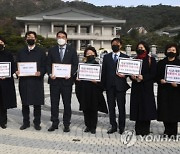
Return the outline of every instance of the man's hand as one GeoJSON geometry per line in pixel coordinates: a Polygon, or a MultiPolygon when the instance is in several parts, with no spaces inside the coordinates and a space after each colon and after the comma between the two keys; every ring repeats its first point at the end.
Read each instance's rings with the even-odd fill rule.
{"type": "Polygon", "coordinates": [[[6,78],[4,77],[0,77],[1,80],[4,80],[6,78]]]}
{"type": "Polygon", "coordinates": [[[53,80],[56,79],[56,76],[49,75],[51,76],[49,77],[53,80]]]}
{"type": "Polygon", "coordinates": [[[121,73],[116,73],[119,77],[124,78],[125,78],[125,75],[121,73]]]}
{"type": "Polygon", "coordinates": [[[41,74],[39,71],[35,73],[35,76],[40,76],[41,74]]]}
{"type": "Polygon", "coordinates": [[[15,72],[18,77],[20,73],[19,71],[18,71],[15,72]]]}

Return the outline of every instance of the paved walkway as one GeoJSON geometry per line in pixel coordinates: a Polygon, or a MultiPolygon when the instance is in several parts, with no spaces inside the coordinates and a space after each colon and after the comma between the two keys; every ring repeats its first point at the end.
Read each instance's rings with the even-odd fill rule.
{"type": "MultiPolygon", "coordinates": [[[[67,154],[84,154],[88,153],[97,154],[115,154],[124,153],[151,154],[153,153],[158,154],[162,153],[173,154],[180,154],[180,136],[178,140],[171,141],[165,140],[157,140],[155,142],[154,138],[163,133],[164,129],[162,123],[156,121],[152,121],[151,126],[151,132],[154,134],[143,138],[141,136],[127,135],[121,135],[117,132],[113,134],[109,135],[106,133],[109,126],[109,120],[107,115],[101,113],[99,114],[97,132],[96,134],[84,133],[83,131],[85,127],[84,124],[82,113],[78,111],[78,103],[74,93],[72,99],[72,109],[73,111],[71,127],[71,132],[67,133],[62,132],[63,126],[60,122],[59,128],[53,132],[48,132],[47,130],[51,125],[50,118],[49,93],[49,89],[47,83],[45,82],[46,105],[42,109],[42,124],[41,122],[42,130],[40,131],[36,131],[33,126],[32,119],[33,115],[31,107],[31,127],[23,131],[18,129],[22,125],[21,104],[18,91],[17,89],[18,102],[18,106],[17,109],[12,109],[8,110],[8,125],[7,129],[0,129],[0,154],[67,154]]],[[[127,118],[126,130],[134,130],[134,123],[127,118]]],[[[60,108],[60,119],[62,119],[62,102],[60,108]]],[[[180,131],[180,125],[179,127],[179,133],[180,131]]]]}

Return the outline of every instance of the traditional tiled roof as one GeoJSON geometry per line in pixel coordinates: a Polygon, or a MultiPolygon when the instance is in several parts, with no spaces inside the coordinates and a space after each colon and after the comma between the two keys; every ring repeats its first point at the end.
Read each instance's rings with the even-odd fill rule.
{"type": "Polygon", "coordinates": [[[55,10],[48,12],[40,13],[38,14],[21,17],[16,17],[16,20],[21,21],[66,21],[89,22],[89,21],[93,22],[97,22],[111,24],[111,23],[115,24],[124,23],[127,21],[125,20],[120,20],[112,18],[97,14],[91,13],[81,10],[80,10],[73,8],[69,7],[67,8],[55,10]]]}

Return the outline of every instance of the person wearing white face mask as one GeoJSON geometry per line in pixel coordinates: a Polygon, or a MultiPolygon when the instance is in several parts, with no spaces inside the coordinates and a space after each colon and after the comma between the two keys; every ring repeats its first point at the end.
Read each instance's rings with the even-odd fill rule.
{"type": "Polygon", "coordinates": [[[64,107],[63,122],[64,128],[63,132],[69,132],[70,130],[69,125],[70,127],[71,115],[71,97],[72,93],[73,77],[77,70],[79,59],[78,61],[77,51],[69,45],[67,43],[67,33],[63,31],[59,31],[56,36],[57,40],[57,45],[49,49],[47,61],[47,72],[49,76],[48,82],[50,85],[51,108],[51,117],[52,125],[48,130],[49,132],[53,131],[58,128],[59,122],[59,108],[60,94],[61,94],[64,107]],[[57,77],[52,75],[52,65],[53,63],[66,64],[70,64],[71,66],[71,75],[70,77],[60,78],[57,77]]]}

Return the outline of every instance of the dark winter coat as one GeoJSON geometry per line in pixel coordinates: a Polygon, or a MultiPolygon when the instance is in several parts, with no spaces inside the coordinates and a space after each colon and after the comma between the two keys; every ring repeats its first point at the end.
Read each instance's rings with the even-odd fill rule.
{"type": "Polygon", "coordinates": [[[155,79],[156,73],[156,62],[154,58],[152,57],[149,59],[148,55],[147,57],[143,59],[142,66],[141,75],[143,76],[143,80],[140,82],[135,81],[137,80],[132,80],[131,96],[130,101],[130,120],[139,121],[146,121],[153,120],[157,118],[157,114],[155,100],[153,86],[154,88],[153,84],[155,79]]]}
{"type": "MultiPolygon", "coordinates": [[[[108,113],[108,112],[105,100],[103,94],[103,90],[102,86],[100,82],[94,83],[90,81],[76,81],[76,93],[78,100],[80,104],[80,110],[86,111],[87,110],[99,111],[104,113],[108,113]]],[[[98,63],[96,62],[95,62],[96,64],[98,63]]]]}
{"type": "Polygon", "coordinates": [[[16,101],[16,95],[15,88],[14,84],[13,73],[15,73],[15,65],[13,57],[11,53],[7,51],[3,50],[4,51],[0,51],[0,62],[11,62],[11,78],[7,78],[3,80],[0,80],[0,86],[1,90],[0,90],[2,93],[1,95],[2,99],[0,99],[1,100],[3,101],[3,107],[4,105],[5,109],[14,108],[17,106],[16,101]]]}
{"type": "Polygon", "coordinates": [[[29,52],[28,47],[26,47],[19,52],[17,56],[17,62],[37,62],[37,71],[40,71],[41,75],[42,76],[36,77],[37,76],[31,77],[19,77],[19,90],[23,106],[24,105],[43,105],[44,103],[44,75],[46,72],[46,55],[44,51],[40,48],[36,46],[34,49],[29,52]]]}
{"type": "Polygon", "coordinates": [[[161,84],[159,80],[164,79],[165,72],[165,68],[167,64],[172,65],[176,65],[180,66],[180,60],[176,59],[173,61],[168,61],[167,57],[166,59],[165,57],[164,59],[158,62],[157,73],[158,92],[157,98],[158,112],[158,119],[159,121],[170,122],[179,122],[180,120],[180,85],[177,86],[179,87],[174,87],[170,84],[172,83],[161,84]]]}

